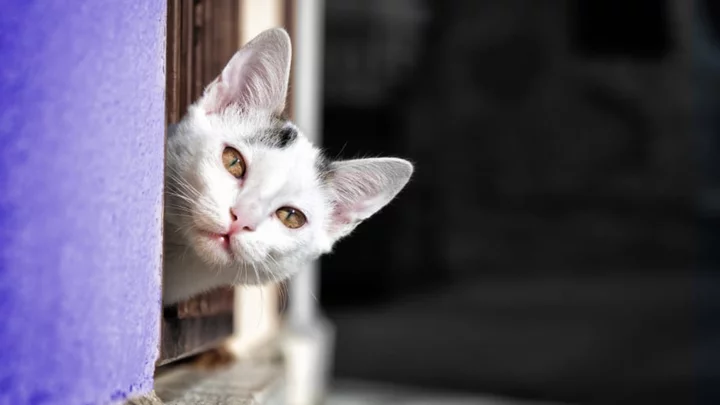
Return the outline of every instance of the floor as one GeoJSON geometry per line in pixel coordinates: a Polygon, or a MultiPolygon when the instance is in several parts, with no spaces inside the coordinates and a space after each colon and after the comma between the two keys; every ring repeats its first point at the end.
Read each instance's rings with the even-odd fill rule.
{"type": "MultiPolygon", "coordinates": [[[[156,379],[156,390],[152,395],[128,401],[125,405],[239,405],[282,404],[286,403],[279,396],[283,391],[275,389],[274,383],[281,380],[281,367],[237,364],[229,369],[210,373],[193,368],[183,368],[156,379]]],[[[434,392],[395,386],[348,381],[335,382],[327,401],[322,405],[552,405],[547,403],[517,401],[486,396],[467,396],[458,394],[434,392]]]]}

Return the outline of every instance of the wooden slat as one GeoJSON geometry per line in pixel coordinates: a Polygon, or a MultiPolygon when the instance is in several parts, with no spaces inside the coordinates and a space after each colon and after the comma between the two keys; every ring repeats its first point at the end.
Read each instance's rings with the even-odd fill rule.
{"type": "Polygon", "coordinates": [[[192,47],[193,51],[192,60],[192,77],[191,102],[195,100],[201,96],[205,82],[203,74],[204,60],[206,56],[204,53],[204,46],[205,28],[207,28],[203,14],[205,9],[213,7],[206,1],[195,1],[193,9],[193,38],[192,47]]]}
{"type": "Polygon", "coordinates": [[[199,318],[164,318],[162,322],[161,339],[161,353],[157,365],[163,365],[190,356],[217,346],[223,342],[233,333],[233,314],[210,315],[199,318]]]}
{"type": "Polygon", "coordinates": [[[212,347],[232,335],[233,327],[234,292],[233,288],[223,288],[200,295],[171,307],[165,308],[163,312],[161,339],[161,352],[158,365],[164,364],[199,352],[212,347]]]}
{"type": "Polygon", "coordinates": [[[217,29],[215,21],[218,15],[216,12],[217,6],[215,1],[210,1],[206,3],[203,15],[204,19],[203,38],[203,59],[201,62],[203,66],[203,71],[202,80],[205,87],[220,73],[214,68],[213,63],[216,58],[217,47],[217,43],[215,39],[215,33],[217,29]]]}
{"type": "MultiPolygon", "coordinates": [[[[210,68],[213,73],[211,80],[221,73],[221,70],[227,61],[226,58],[226,49],[227,45],[226,42],[229,38],[223,38],[224,34],[222,22],[227,19],[218,19],[217,23],[214,25],[213,36],[214,50],[213,58],[210,62],[210,68]]],[[[221,15],[227,14],[226,1],[221,0],[213,2],[214,8],[214,13],[221,15]]]]}
{"type": "Polygon", "coordinates": [[[182,87],[181,108],[181,114],[184,114],[187,107],[192,101],[192,93],[193,83],[191,75],[193,63],[194,15],[194,1],[190,0],[181,1],[182,5],[182,26],[181,49],[181,70],[180,83],[182,87]]]}
{"type": "Polygon", "coordinates": [[[232,288],[223,288],[213,292],[204,294],[176,305],[176,311],[175,315],[178,319],[195,318],[200,318],[206,316],[227,313],[232,313],[234,306],[234,294],[232,288]]]}
{"type": "Polygon", "coordinates": [[[181,9],[180,0],[169,0],[167,13],[166,50],[167,54],[166,61],[166,124],[170,124],[179,121],[180,117],[179,80],[180,72],[180,43],[179,39],[181,34],[181,9]]]}
{"type": "Polygon", "coordinates": [[[201,96],[205,88],[220,72],[239,47],[238,39],[240,30],[239,17],[240,2],[236,0],[168,0],[167,59],[167,98],[166,119],[168,123],[177,122],[186,111],[188,105],[201,96]]]}
{"type": "Polygon", "coordinates": [[[218,45],[218,52],[216,56],[217,67],[218,71],[230,60],[239,47],[238,41],[239,33],[239,14],[237,9],[239,2],[234,0],[219,0],[216,4],[219,9],[218,12],[222,13],[224,17],[218,19],[218,27],[219,31],[217,34],[216,41],[218,45]]]}

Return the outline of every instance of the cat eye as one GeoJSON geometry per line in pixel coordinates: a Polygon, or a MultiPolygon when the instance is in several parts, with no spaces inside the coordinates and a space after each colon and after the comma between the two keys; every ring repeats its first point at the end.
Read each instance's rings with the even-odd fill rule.
{"type": "Polygon", "coordinates": [[[239,151],[231,147],[226,147],[223,152],[222,159],[224,166],[228,172],[232,175],[237,178],[242,178],[246,170],[245,163],[239,151]]]}
{"type": "Polygon", "coordinates": [[[296,209],[289,207],[282,207],[276,211],[276,215],[285,226],[291,229],[296,229],[304,225],[307,221],[305,215],[300,211],[296,209]]]}

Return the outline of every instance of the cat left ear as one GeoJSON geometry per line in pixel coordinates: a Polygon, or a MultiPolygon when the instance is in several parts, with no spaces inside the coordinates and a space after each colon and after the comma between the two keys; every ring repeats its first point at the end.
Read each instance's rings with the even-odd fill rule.
{"type": "Polygon", "coordinates": [[[208,86],[199,102],[199,106],[209,114],[217,113],[232,105],[238,105],[242,110],[253,109],[269,110],[279,115],[284,110],[290,72],[291,54],[291,44],[289,36],[285,30],[278,28],[263,31],[239,50],[235,54],[224,68],[221,74],[208,86]]]}
{"type": "Polygon", "coordinates": [[[329,183],[333,198],[333,211],[329,226],[329,234],[333,241],[349,234],[357,225],[377,212],[386,205],[402,190],[409,180],[413,171],[413,165],[405,160],[394,158],[372,158],[332,162],[329,167],[329,183]]]}

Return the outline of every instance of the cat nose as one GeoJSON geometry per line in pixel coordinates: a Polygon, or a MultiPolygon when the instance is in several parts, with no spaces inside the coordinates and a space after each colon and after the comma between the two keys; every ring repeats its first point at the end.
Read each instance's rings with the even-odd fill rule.
{"type": "Polygon", "coordinates": [[[229,234],[232,234],[240,232],[251,232],[255,230],[255,222],[252,218],[252,216],[243,215],[239,215],[236,208],[232,207],[230,210],[230,216],[232,221],[230,227],[229,234]]]}

